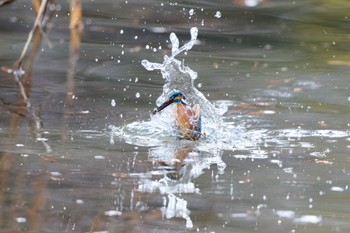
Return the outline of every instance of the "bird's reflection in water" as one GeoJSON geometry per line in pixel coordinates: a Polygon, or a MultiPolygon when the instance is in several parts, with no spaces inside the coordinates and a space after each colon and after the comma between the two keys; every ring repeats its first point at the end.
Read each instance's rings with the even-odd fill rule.
{"type": "Polygon", "coordinates": [[[158,192],[163,195],[163,207],[161,207],[161,211],[164,218],[168,219],[176,217],[182,218],[186,220],[186,228],[192,228],[193,224],[190,215],[191,211],[187,207],[187,200],[185,200],[181,194],[200,194],[200,189],[195,184],[195,179],[205,172],[203,171],[209,168],[211,164],[216,164],[219,173],[223,172],[226,166],[226,165],[221,159],[221,155],[222,151],[217,151],[217,153],[205,153],[196,149],[197,142],[182,140],[177,140],[178,143],[166,145],[162,147],[154,147],[149,150],[149,158],[155,166],[151,172],[153,179],[141,179],[137,189],[138,192],[149,193],[156,193],[158,192]]]}
{"type": "Polygon", "coordinates": [[[190,147],[186,147],[188,148],[182,148],[175,151],[174,157],[171,161],[161,160],[155,160],[154,162],[155,166],[157,169],[166,171],[166,175],[169,179],[174,180],[178,180],[182,179],[184,183],[185,182],[189,182],[190,180],[192,165],[193,164],[188,161],[192,159],[188,156],[190,155],[197,155],[197,153],[192,151],[194,150],[190,147]]]}

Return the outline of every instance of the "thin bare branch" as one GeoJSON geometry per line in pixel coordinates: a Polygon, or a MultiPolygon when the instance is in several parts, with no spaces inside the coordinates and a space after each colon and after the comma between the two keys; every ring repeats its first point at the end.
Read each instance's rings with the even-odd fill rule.
{"type": "Polygon", "coordinates": [[[28,49],[30,43],[32,39],[34,32],[37,27],[40,27],[41,23],[42,20],[45,12],[48,1],[49,0],[43,0],[41,3],[39,10],[39,11],[35,20],[33,27],[29,33],[26,43],[23,49],[20,57],[18,61],[18,68],[20,67],[24,57],[28,49]]]}

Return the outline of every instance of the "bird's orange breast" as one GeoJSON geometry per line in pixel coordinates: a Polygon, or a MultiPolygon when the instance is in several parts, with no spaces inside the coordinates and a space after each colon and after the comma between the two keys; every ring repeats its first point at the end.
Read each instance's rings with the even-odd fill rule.
{"type": "Polygon", "coordinates": [[[175,112],[175,116],[177,127],[178,127],[180,132],[186,139],[190,139],[194,140],[198,139],[198,131],[199,111],[199,107],[192,109],[187,105],[183,104],[177,104],[175,112]]]}

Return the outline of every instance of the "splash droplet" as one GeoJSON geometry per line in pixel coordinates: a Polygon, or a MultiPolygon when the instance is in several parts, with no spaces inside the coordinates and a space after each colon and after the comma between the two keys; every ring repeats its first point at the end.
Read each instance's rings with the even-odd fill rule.
{"type": "Polygon", "coordinates": [[[172,54],[173,54],[178,50],[179,46],[179,41],[175,33],[171,33],[170,35],[170,39],[172,46],[172,54]]]}
{"type": "Polygon", "coordinates": [[[220,11],[217,11],[215,15],[214,16],[214,17],[219,18],[221,18],[222,15],[220,11]]]}
{"type": "Polygon", "coordinates": [[[331,187],[331,191],[338,192],[343,192],[344,190],[344,188],[335,186],[333,187],[331,187]]]}
{"type": "Polygon", "coordinates": [[[116,103],[114,99],[112,99],[111,102],[111,106],[114,107],[116,106],[116,103]]]}
{"type": "Polygon", "coordinates": [[[28,220],[24,217],[17,217],[16,220],[17,223],[26,223],[27,221],[28,220]]]}

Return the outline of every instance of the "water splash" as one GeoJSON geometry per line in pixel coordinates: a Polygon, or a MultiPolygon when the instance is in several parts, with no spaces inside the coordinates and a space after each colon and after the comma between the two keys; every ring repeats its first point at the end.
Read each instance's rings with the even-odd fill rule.
{"type": "Polygon", "coordinates": [[[185,94],[189,103],[194,104],[199,104],[201,108],[202,114],[205,118],[213,121],[225,112],[226,112],[227,108],[223,107],[218,108],[208,101],[203,94],[199,90],[195,88],[194,84],[194,80],[198,77],[197,73],[185,65],[174,57],[184,51],[190,50],[196,42],[198,34],[198,28],[192,28],[190,32],[191,32],[191,40],[179,48],[179,41],[175,33],[170,33],[170,39],[172,46],[172,54],[170,57],[166,55],[164,56],[164,60],[162,64],[158,63],[154,63],[144,60],[140,63],[148,70],[151,71],[156,70],[160,70],[163,78],[166,82],[163,88],[163,92],[157,100],[157,105],[163,103],[174,90],[179,90],[185,94]]]}
{"type": "MultiPolygon", "coordinates": [[[[214,141],[219,137],[223,124],[222,115],[227,111],[227,107],[224,103],[217,106],[213,104],[195,87],[194,82],[198,76],[196,72],[191,69],[182,62],[175,58],[179,54],[185,51],[189,51],[196,44],[198,33],[198,29],[194,27],[190,29],[191,39],[180,48],[180,43],[178,38],[175,33],[170,33],[170,40],[172,47],[171,56],[165,55],[163,63],[154,63],[144,59],[141,63],[148,71],[160,70],[162,77],[165,81],[162,93],[158,98],[156,103],[159,107],[168,97],[172,93],[177,90],[181,91],[185,94],[187,102],[193,106],[198,104],[201,110],[202,120],[202,127],[210,140],[214,141]]],[[[173,116],[174,108],[170,106],[154,116],[148,121],[138,122],[134,122],[120,128],[116,127],[109,127],[112,131],[113,135],[123,138],[128,143],[146,146],[157,146],[162,145],[165,140],[169,140],[169,137],[173,137],[177,134],[174,128],[173,116]]],[[[113,143],[113,136],[110,143],[113,143]]]]}

